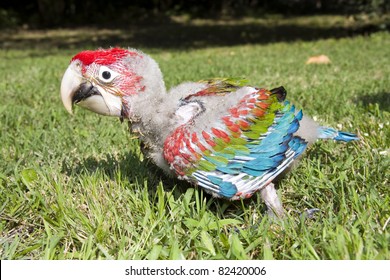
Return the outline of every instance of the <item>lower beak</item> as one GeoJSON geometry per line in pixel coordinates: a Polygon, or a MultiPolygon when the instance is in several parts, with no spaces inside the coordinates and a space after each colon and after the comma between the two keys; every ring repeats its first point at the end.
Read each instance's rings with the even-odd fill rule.
{"type": "Polygon", "coordinates": [[[82,107],[102,115],[111,115],[111,112],[98,88],[93,85],[90,81],[85,81],[80,84],[77,90],[73,93],[72,98],[72,105],[76,104],[82,107]]]}

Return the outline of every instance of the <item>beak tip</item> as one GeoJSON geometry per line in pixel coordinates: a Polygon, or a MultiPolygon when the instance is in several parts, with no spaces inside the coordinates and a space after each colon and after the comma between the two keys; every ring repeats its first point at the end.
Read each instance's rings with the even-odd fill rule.
{"type": "Polygon", "coordinates": [[[71,100],[69,99],[63,99],[63,105],[68,113],[71,115],[73,115],[73,105],[71,100]]]}

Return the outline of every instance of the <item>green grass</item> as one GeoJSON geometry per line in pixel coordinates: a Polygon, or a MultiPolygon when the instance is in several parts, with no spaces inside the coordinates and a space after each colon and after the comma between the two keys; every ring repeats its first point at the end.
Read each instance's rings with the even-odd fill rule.
{"type": "MultiPolygon", "coordinates": [[[[59,84],[71,56],[82,49],[100,47],[91,41],[67,49],[59,38],[49,47],[45,40],[21,47],[11,44],[24,42],[10,40],[10,45],[0,51],[0,242],[0,259],[390,259],[390,194],[389,190],[390,114],[390,35],[384,31],[370,35],[334,39],[292,40],[269,43],[262,42],[230,46],[198,47],[189,49],[148,47],[142,48],[160,63],[168,88],[182,81],[227,76],[246,76],[252,84],[269,88],[284,85],[288,92],[288,98],[308,115],[314,116],[323,124],[358,133],[362,141],[351,143],[318,142],[308,151],[298,167],[277,185],[288,214],[283,221],[270,220],[258,194],[249,200],[233,202],[217,200],[186,184],[167,178],[143,158],[136,140],[129,135],[127,126],[116,119],[102,117],[77,108],[74,117],[66,114],[59,97],[59,84]],[[329,65],[305,65],[307,57],[325,53],[333,62],[329,65]],[[308,208],[320,208],[321,212],[312,219],[306,219],[298,214],[308,208]]],[[[125,38],[120,44],[132,43],[131,38],[125,38]]]]}

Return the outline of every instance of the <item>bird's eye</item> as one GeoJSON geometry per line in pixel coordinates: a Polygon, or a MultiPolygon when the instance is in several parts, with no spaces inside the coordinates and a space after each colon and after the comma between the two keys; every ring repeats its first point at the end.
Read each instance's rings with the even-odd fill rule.
{"type": "Polygon", "coordinates": [[[117,77],[119,74],[116,72],[112,70],[105,66],[101,66],[99,70],[99,80],[105,83],[109,83],[113,81],[115,77],[117,77]]]}
{"type": "Polygon", "coordinates": [[[109,71],[106,71],[102,72],[102,75],[103,79],[107,80],[111,78],[111,73],[109,71]]]}

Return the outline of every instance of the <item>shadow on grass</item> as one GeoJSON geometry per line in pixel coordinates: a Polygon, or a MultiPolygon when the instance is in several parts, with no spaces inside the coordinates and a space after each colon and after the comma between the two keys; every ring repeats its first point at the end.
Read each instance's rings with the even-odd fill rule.
{"type": "MultiPolygon", "coordinates": [[[[150,201],[154,201],[154,199],[159,183],[162,182],[166,192],[171,192],[176,200],[187,191],[185,189],[197,187],[185,181],[180,180],[168,176],[159,168],[147,160],[141,161],[134,155],[130,153],[126,153],[116,158],[110,154],[105,154],[103,158],[99,159],[93,157],[89,157],[78,163],[72,163],[72,167],[63,162],[62,173],[71,177],[77,174],[83,174],[93,176],[97,173],[101,173],[112,181],[121,180],[125,180],[131,183],[137,182],[141,185],[146,181],[150,201]]],[[[219,212],[222,207],[232,213],[229,216],[235,217],[242,212],[242,204],[241,200],[231,201],[224,199],[215,199],[209,194],[203,191],[203,193],[197,191],[200,201],[204,198],[212,201],[208,206],[209,210],[215,212],[219,212]],[[227,207],[221,206],[227,202],[227,207]]],[[[250,198],[246,199],[244,204],[249,205],[252,200],[257,201],[256,194],[250,198]]],[[[263,203],[259,206],[265,211],[265,206],[263,203]]]]}
{"type": "Polygon", "coordinates": [[[365,106],[369,106],[371,104],[378,104],[380,110],[390,112],[390,93],[388,92],[380,92],[382,93],[371,94],[367,94],[360,97],[357,100],[358,103],[362,102],[363,104],[361,105],[365,106]]]}
{"type": "Polygon", "coordinates": [[[114,181],[119,180],[125,180],[131,183],[139,183],[141,186],[145,181],[148,187],[149,193],[154,194],[157,190],[159,183],[162,182],[166,191],[171,191],[176,188],[185,193],[185,189],[192,186],[187,183],[168,176],[159,168],[147,160],[140,161],[138,157],[130,153],[125,153],[116,157],[110,154],[106,154],[98,159],[95,157],[89,157],[84,159],[78,163],[74,163],[70,166],[64,162],[62,166],[62,172],[69,176],[76,176],[76,174],[81,174],[92,175],[97,173],[101,173],[107,178],[114,181]]]}
{"type": "Polygon", "coordinates": [[[47,50],[81,48],[90,48],[120,46],[124,47],[129,46],[137,48],[182,49],[240,45],[247,44],[266,44],[278,42],[309,41],[330,38],[339,38],[372,33],[380,30],[379,25],[370,23],[356,24],[345,24],[340,17],[332,23],[327,22],[327,18],[297,18],[282,19],[241,21],[207,21],[199,23],[195,22],[177,22],[171,21],[163,23],[137,24],[116,28],[84,28],[31,31],[24,31],[17,36],[13,33],[4,32],[0,36],[2,49],[34,49],[47,50]]]}

